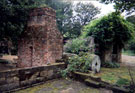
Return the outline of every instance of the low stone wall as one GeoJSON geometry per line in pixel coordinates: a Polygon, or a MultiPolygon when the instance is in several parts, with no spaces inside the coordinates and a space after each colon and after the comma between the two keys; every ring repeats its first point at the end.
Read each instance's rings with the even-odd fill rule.
{"type": "Polygon", "coordinates": [[[94,76],[93,75],[80,72],[74,72],[73,74],[72,72],[72,77],[75,79],[79,80],[85,83],[86,85],[97,88],[103,88],[108,89],[113,91],[113,93],[130,93],[130,91],[129,90],[124,88],[124,87],[111,84],[107,82],[102,80],[100,77],[94,76]]]}
{"type": "Polygon", "coordinates": [[[37,67],[25,68],[21,68],[12,70],[4,71],[0,72],[0,93],[4,92],[5,91],[9,91],[23,88],[33,86],[31,85],[36,84],[44,82],[48,80],[58,78],[62,76],[58,73],[59,71],[60,70],[65,68],[65,64],[63,63],[55,63],[55,64],[44,66],[37,67]]]}

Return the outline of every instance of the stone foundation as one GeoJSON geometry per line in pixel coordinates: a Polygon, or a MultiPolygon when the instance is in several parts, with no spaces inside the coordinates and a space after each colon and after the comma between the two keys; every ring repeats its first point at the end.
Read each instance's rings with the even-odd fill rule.
{"type": "Polygon", "coordinates": [[[65,68],[65,64],[63,63],[58,63],[60,64],[56,63],[58,64],[54,63],[56,64],[46,66],[34,67],[22,69],[20,68],[21,69],[17,69],[6,71],[0,72],[0,93],[2,93],[6,91],[10,91],[12,90],[19,89],[23,88],[30,87],[35,84],[42,83],[48,80],[58,78],[62,76],[58,73],[58,72],[63,69],[65,68]]]}

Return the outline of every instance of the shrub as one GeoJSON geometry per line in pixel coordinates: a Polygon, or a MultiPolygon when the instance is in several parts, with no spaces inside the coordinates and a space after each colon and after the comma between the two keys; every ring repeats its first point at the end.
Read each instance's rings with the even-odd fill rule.
{"type": "Polygon", "coordinates": [[[90,68],[90,65],[92,61],[92,58],[90,54],[88,53],[81,52],[80,54],[72,57],[70,57],[68,61],[69,61],[69,63],[66,69],[61,71],[63,77],[64,76],[65,77],[66,76],[72,72],[76,71],[83,72],[88,72],[90,68]]]}
{"type": "Polygon", "coordinates": [[[65,47],[64,45],[65,49],[65,52],[72,53],[79,54],[80,51],[84,51],[84,52],[88,51],[88,48],[86,44],[86,40],[85,39],[77,38],[75,39],[74,39],[66,43],[65,47]]]}
{"type": "Polygon", "coordinates": [[[120,66],[120,64],[115,62],[103,62],[102,65],[102,67],[111,68],[119,68],[120,66]]]}

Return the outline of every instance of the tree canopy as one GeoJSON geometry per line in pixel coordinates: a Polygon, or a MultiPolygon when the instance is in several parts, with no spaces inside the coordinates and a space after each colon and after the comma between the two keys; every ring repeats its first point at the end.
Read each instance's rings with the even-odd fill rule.
{"type": "Polygon", "coordinates": [[[75,7],[76,13],[78,15],[73,15],[73,7],[74,7],[71,2],[64,2],[57,0],[53,1],[53,0],[16,0],[0,0],[0,20],[0,36],[1,34],[0,40],[2,40],[5,38],[9,40],[14,43],[17,43],[18,38],[22,31],[24,31],[27,21],[29,11],[31,8],[48,6],[56,10],[56,14],[57,24],[59,29],[65,37],[72,38],[76,37],[80,35],[81,28],[84,24],[80,24],[83,22],[87,23],[91,21],[95,15],[99,13],[99,10],[92,5],[93,4],[88,5],[82,4],[78,4],[80,5],[75,7]],[[81,22],[79,21],[77,20],[81,20],[81,22]],[[78,9],[76,8],[81,7],[78,9]],[[83,11],[85,12],[82,12],[83,11]],[[85,15],[87,16],[84,16],[85,15]]]}
{"type": "Polygon", "coordinates": [[[111,2],[115,3],[115,7],[116,9],[122,11],[120,12],[124,12],[126,10],[128,14],[130,14],[134,12],[135,12],[135,0],[100,0],[103,2],[108,3],[106,4],[111,3],[113,3],[111,2]]]}
{"type": "Polygon", "coordinates": [[[132,24],[127,21],[121,16],[120,15],[119,13],[115,12],[112,13],[107,16],[105,16],[99,19],[95,20],[91,22],[87,25],[84,27],[83,31],[82,36],[85,37],[92,35],[95,39],[95,41],[98,45],[99,44],[100,49],[106,49],[113,45],[114,44],[116,44],[120,46],[121,48],[124,47],[125,43],[133,37],[133,33],[134,29],[133,24],[132,24]]]}
{"type": "Polygon", "coordinates": [[[71,23],[72,26],[68,33],[73,33],[73,37],[77,37],[80,36],[82,28],[83,28],[83,26],[88,24],[88,23],[96,18],[96,15],[100,13],[100,9],[97,7],[96,7],[91,3],[77,3],[73,8],[74,14],[71,19],[72,25],[71,23]]]}

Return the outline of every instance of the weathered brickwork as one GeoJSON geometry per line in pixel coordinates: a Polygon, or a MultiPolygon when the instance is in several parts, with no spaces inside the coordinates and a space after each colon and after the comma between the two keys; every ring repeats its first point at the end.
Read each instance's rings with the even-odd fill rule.
{"type": "Polygon", "coordinates": [[[54,10],[50,8],[44,7],[46,8],[39,8],[33,9],[30,13],[30,17],[28,21],[27,27],[25,32],[23,33],[19,42],[18,53],[18,67],[26,67],[39,66],[44,65],[49,63],[53,63],[57,60],[55,59],[59,59],[62,57],[63,47],[63,38],[60,32],[58,31],[56,23],[56,15],[54,10]]]}

